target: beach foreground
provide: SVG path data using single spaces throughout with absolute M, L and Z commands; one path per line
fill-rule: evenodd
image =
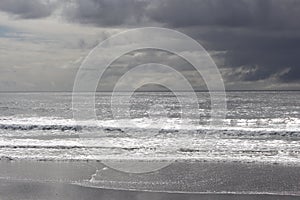
M 2 200 L 15 199 L 34 200 L 38 200 L 42 199 L 49 200 L 59 199 L 68 200 L 84 200 L 82 199 L 91 200 L 153 200 L 181 200 L 185 199 L 192 200 L 199 200 L 203 199 L 208 200 L 294 200 L 299 199 L 299 197 L 293 196 L 269 195 L 251 194 L 253 195 L 227 194 L 193 194 L 183 193 L 183 194 L 156 192 L 150 192 L 128 191 L 106 189 L 90 188 L 73 185 L 66 184 L 62 184 L 29 182 L 7 181 L 0 181 L 0 196 Z
M 106 199 L 183 199 L 243 199 L 247 200 L 256 199 L 299 199 L 300 191 L 300 167 L 296 166 L 290 166 L 263 164 L 245 163 L 177 162 L 174 163 L 169 166 L 158 171 L 145 174 L 128 174 L 111 169 L 107 167 L 100 162 L 61 162 L 39 161 L 0 161 L 0 172 L 1 176 L 0 185 L 0 199 Z

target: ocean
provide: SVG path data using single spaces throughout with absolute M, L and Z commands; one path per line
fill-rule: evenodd
M 93 120 L 77 121 L 73 119 L 72 102 L 72 93 L 1 93 L 0 98 L 0 157 L 15 160 L 21 159 L 32 160 L 92 160 L 115 159 L 129 159 L 196 160 L 254 162 L 263 162 L 289 164 L 295 165 L 300 164 L 300 92 L 252 92 L 248 92 L 227 92 L 227 113 L 222 126 L 218 127 L 210 126 L 210 95 L 205 92 L 197 92 L 199 109 L 188 110 L 188 117 L 181 119 L 181 108 L 176 96 L 168 92 L 138 92 L 131 97 L 130 106 L 130 119 L 124 119 L 112 115 L 110 101 L 111 93 L 96 93 L 96 103 L 97 123 Z M 125 106 L 122 102 L 122 93 L 117 108 L 121 114 Z
M 127 94 L 121 93 L 117 95 L 118 104 L 114 104 L 115 113 L 111 112 L 111 93 L 95 93 L 95 106 L 97 119 L 87 119 L 79 121 L 73 118 L 72 93 L 68 92 L 52 93 L 0 93 L 0 177 L 3 187 L 13 181 L 13 185 L 32 184 L 37 182 L 50 183 L 64 183 L 91 188 L 143 191 L 181 193 L 228 194 L 257 194 L 299 195 L 300 141 L 300 91 L 235 91 L 227 93 L 227 112 L 220 126 L 211 125 L 211 105 L 209 92 L 197 92 L 199 109 L 189 105 L 189 96 L 186 92 L 179 93 L 185 104 L 185 118 L 182 118 L 182 109 L 177 96 L 170 92 L 136 92 L 127 104 L 123 101 Z M 81 94 L 82 106 L 86 104 L 86 94 Z M 130 118 L 124 118 L 125 108 L 129 108 Z
M 187 118 L 181 120 L 181 108 L 176 96 L 167 92 L 138 92 L 131 97 L 130 106 L 131 119 L 124 119 L 112 115 L 110 101 L 110 93 L 96 93 L 96 103 L 97 123 L 91 120 L 87 120 L 79 122 L 73 119 L 72 102 L 72 93 L 1 93 L 0 98 L 0 157 L 15 160 L 21 159 L 32 160 L 92 160 L 115 159 L 129 159 L 196 160 L 279 163 L 296 165 L 300 163 L 300 92 L 252 92 L 248 92 L 227 92 L 227 114 L 221 127 L 214 127 L 209 125 L 210 115 L 210 97 L 208 93 L 202 92 L 197 93 L 199 109 L 190 110 Z M 123 112 L 122 95 L 121 93 L 118 107 L 119 113 Z M 153 105 L 160 105 L 162 109 L 152 109 Z

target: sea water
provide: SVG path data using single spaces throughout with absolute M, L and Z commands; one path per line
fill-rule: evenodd
M 123 118 L 113 115 L 111 105 L 111 93 L 96 93 L 95 98 L 96 119 L 80 121 L 73 119 L 72 100 L 72 93 L 0 93 L 0 155 L 1 159 L 18 160 L 46 160 L 69 161 L 80 160 L 84 161 L 95 160 L 120 160 L 124 159 L 147 160 L 188 160 L 233 162 L 246 162 L 296 165 L 300 165 L 300 92 L 294 91 L 264 91 L 260 92 L 250 91 L 227 92 L 227 109 L 226 118 L 222 120 L 222 126 L 214 127 L 209 124 L 211 107 L 209 92 L 197 92 L 199 109 L 195 109 L 185 110 L 187 118 L 182 119 L 181 106 L 176 96 L 170 92 L 137 92 L 131 98 L 130 105 L 124 105 L 122 100 L 127 94 L 119 94 L 119 104 L 112 105 L 119 113 L 126 112 L 123 110 L 130 107 L 130 117 Z M 186 102 L 188 108 L 188 95 L 182 91 L 183 100 L 186 95 Z M 81 94 L 84 106 L 85 94 Z

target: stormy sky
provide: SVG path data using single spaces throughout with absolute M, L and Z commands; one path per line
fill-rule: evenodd
M 96 45 L 112 35 L 128 29 L 143 27 L 162 27 L 176 30 L 186 34 L 200 43 L 210 54 L 219 68 L 227 90 L 249 89 L 268 90 L 291 90 L 300 89 L 300 0 L 294 0 L 150 0 L 16 0 L 0 0 L 0 91 L 71 91 L 76 73 L 83 60 Z M 168 65 L 182 72 L 196 89 L 201 89 L 205 87 L 200 76 L 196 76 L 193 68 L 179 57 L 167 52 L 147 50 L 128 53 L 114 62 L 101 81 L 104 90 L 111 89 L 125 70 L 136 65 L 149 62 L 156 62 Z

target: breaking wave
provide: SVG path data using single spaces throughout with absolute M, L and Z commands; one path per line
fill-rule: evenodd
M 126 120 L 110 120 L 77 122 L 71 119 L 45 118 L 0 118 L 0 130 L 24 131 L 36 131 L 51 132 L 59 138 L 64 134 L 57 133 L 57 131 L 75 133 L 69 136 L 73 137 L 77 135 L 85 137 L 106 136 L 104 137 L 114 136 L 118 137 L 125 136 L 148 136 L 161 135 L 165 136 L 176 135 L 196 135 L 200 137 L 213 137 L 244 138 L 279 138 L 294 139 L 296 140 L 300 138 L 300 128 L 298 119 L 279 119 L 267 120 L 263 123 L 268 124 L 264 126 L 258 126 L 254 120 L 247 120 L 243 119 L 235 120 L 234 124 L 231 120 L 226 120 L 223 127 L 212 127 L 198 124 L 194 121 L 185 121 L 183 122 L 176 119 L 170 120 L 160 121 L 156 123 L 147 118 Z M 133 122 L 137 124 L 147 125 L 145 129 L 143 126 L 132 126 Z M 263 124 L 262 119 L 259 124 Z M 23 134 L 18 133 L 18 137 Z M 43 136 L 40 132 L 38 136 Z

